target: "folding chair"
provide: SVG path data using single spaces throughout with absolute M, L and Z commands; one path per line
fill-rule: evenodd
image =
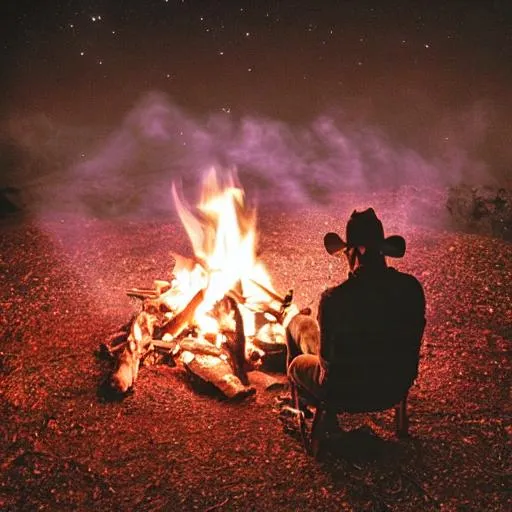
M 298 420 L 301 437 L 305 451 L 315 457 L 319 456 L 321 445 L 324 440 L 326 435 L 324 421 L 328 414 L 339 413 L 347 413 L 376 412 L 394 408 L 395 426 L 396 435 L 400 438 L 404 438 L 408 436 L 408 432 L 409 422 L 407 412 L 407 404 L 408 390 L 399 402 L 394 405 L 375 408 L 367 411 L 363 410 L 352 410 L 339 404 L 333 404 L 326 401 L 315 402 L 309 403 L 315 410 L 311 427 L 309 434 L 307 427 L 304 413 L 300 406 L 300 400 L 298 388 L 294 382 L 290 382 L 292 399 Z

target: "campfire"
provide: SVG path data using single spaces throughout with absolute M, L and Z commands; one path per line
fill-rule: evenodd
M 191 208 L 173 184 L 172 193 L 179 217 L 189 237 L 194 255 L 191 259 L 174 254 L 175 264 L 171 280 L 155 280 L 152 288 L 134 288 L 127 290 L 128 295 L 141 300 L 141 311 L 125 326 L 101 347 L 116 361 L 116 369 L 111 377 L 111 386 L 122 394 L 131 389 L 138 377 L 140 366 L 161 363 L 182 366 L 196 377 L 215 386 L 228 398 L 248 396 L 256 391 L 249 383 L 248 372 L 261 366 L 268 358 L 286 354 L 285 329 L 288 322 L 299 311 L 292 302 L 293 296 L 292 289 L 283 297 L 274 290 L 269 274 L 256 255 L 257 234 L 255 209 L 247 206 L 243 189 L 237 183 L 233 172 L 221 177 L 213 168 L 205 177 L 198 206 Z

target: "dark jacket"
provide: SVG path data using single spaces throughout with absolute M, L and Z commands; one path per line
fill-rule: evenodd
M 417 376 L 420 345 L 425 325 L 425 296 L 421 285 L 415 277 L 398 271 L 391 267 L 382 266 L 374 269 L 361 267 L 339 286 L 328 289 L 322 295 L 319 306 L 320 342 L 320 358 L 324 376 L 324 383 L 330 396 L 343 402 L 350 402 L 354 409 L 369 410 L 383 408 L 399 401 Z

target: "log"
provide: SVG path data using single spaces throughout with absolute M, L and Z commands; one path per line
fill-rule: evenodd
M 244 398 L 255 393 L 255 387 L 244 385 L 237 376 L 232 373 L 232 369 L 230 365 L 218 357 L 202 354 L 198 354 L 191 358 L 188 358 L 184 364 L 187 370 L 203 381 L 211 384 L 221 391 L 228 399 L 239 399 Z
M 177 346 L 177 342 L 175 341 L 170 341 L 168 342 L 160 340 L 155 339 L 151 339 L 151 340 L 148 344 L 148 346 L 152 346 L 155 348 L 163 349 L 168 351 L 171 352 L 175 350 Z
M 166 364 L 172 366 L 176 366 L 174 358 L 181 348 L 175 340 L 168 342 L 160 340 L 152 339 L 148 344 L 143 347 L 141 358 L 141 365 L 146 366 L 157 364 Z
M 110 381 L 112 388 L 121 393 L 126 393 L 129 389 L 133 387 L 137 377 L 140 363 L 140 354 L 137 349 L 137 345 L 133 340 L 127 343 L 119 357 L 116 371 L 113 374 Z
M 133 297 L 138 298 L 142 300 L 149 299 L 155 299 L 167 291 L 172 288 L 172 283 L 168 281 L 162 280 L 155 280 L 153 284 L 155 288 L 142 288 L 136 287 L 130 288 L 126 290 L 126 294 Z
M 122 351 L 119 349 L 120 354 L 118 358 L 117 367 L 110 380 L 112 388 L 121 393 L 125 393 L 133 387 L 138 375 L 141 360 L 147 351 L 151 343 L 155 325 L 158 319 L 143 310 L 135 319 L 131 326 L 131 330 L 126 343 L 119 346 L 124 347 Z
M 276 301 L 281 305 L 279 310 L 276 310 L 266 303 L 257 303 L 257 305 L 260 309 L 261 312 L 274 316 L 279 323 L 283 323 L 283 321 L 287 314 L 288 310 L 292 305 L 293 297 L 293 289 L 289 289 L 285 297 L 283 297 L 253 279 L 250 279 L 251 282 L 258 287 L 263 291 L 270 297 Z
M 105 345 L 111 350 L 115 350 L 116 348 L 117 347 L 125 342 L 127 338 L 129 333 L 129 329 L 127 330 L 121 330 L 109 336 L 105 342 Z
M 242 304 L 246 304 L 246 298 L 240 293 L 237 290 L 234 289 L 230 290 L 226 293 L 227 298 L 228 297 L 232 297 L 237 303 Z
M 171 282 L 164 280 L 154 280 L 153 284 L 154 286 L 155 292 L 159 295 L 160 295 L 171 289 L 173 285 L 172 284 Z
M 287 348 L 286 341 L 286 330 L 280 323 L 267 323 L 260 328 L 256 334 L 253 340 L 254 345 L 264 351 L 266 354 L 279 352 L 286 352 Z
M 236 300 L 229 296 L 226 296 L 225 299 L 230 305 L 234 313 L 235 327 L 235 331 L 234 335 L 227 335 L 226 348 L 230 355 L 234 373 L 246 387 L 249 384 L 246 365 L 246 341 L 242 316 L 239 309 Z
M 208 342 L 199 341 L 193 338 L 185 338 L 178 342 L 181 350 L 190 352 L 194 354 L 198 354 L 209 355 L 218 357 L 225 356 L 224 352 L 220 349 Z
M 131 297 L 137 298 L 142 300 L 149 299 L 156 299 L 159 295 L 156 290 L 152 289 L 131 288 L 126 290 L 126 294 Z
M 250 279 L 251 282 L 258 287 L 263 291 L 270 297 L 278 302 L 282 304 L 284 304 L 287 298 L 288 297 L 282 297 L 265 286 L 253 279 Z
M 162 336 L 168 334 L 174 337 L 180 334 L 190 323 L 193 319 L 196 310 L 203 300 L 205 293 L 205 289 L 200 289 L 182 311 L 177 314 L 166 324 L 162 328 Z
M 264 372 L 257 370 L 249 372 L 249 381 L 255 388 L 259 389 L 263 389 L 265 391 L 272 391 L 281 389 L 285 389 L 288 385 L 288 378 L 284 375 L 270 375 Z
M 265 315 L 270 315 L 274 317 L 279 323 L 281 323 L 283 319 L 283 312 L 277 310 L 273 308 L 269 305 L 265 303 L 256 303 L 254 304 L 257 308 L 258 309 L 255 308 L 256 311 L 264 314 Z
M 130 334 L 128 340 L 136 341 L 140 348 L 141 347 L 147 345 L 152 341 L 156 325 L 158 327 L 159 319 L 155 315 L 146 311 L 142 311 L 135 319 L 132 325 Z

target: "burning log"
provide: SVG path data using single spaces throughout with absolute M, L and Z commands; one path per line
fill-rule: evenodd
M 253 343 L 260 348 L 266 353 L 280 352 L 286 349 L 286 330 L 280 323 L 267 323 L 260 328 L 256 334 Z
M 235 300 L 231 297 L 228 296 L 224 298 L 226 299 L 230 305 L 234 313 L 235 327 L 234 337 L 227 336 L 226 348 L 230 354 L 233 367 L 234 373 L 240 380 L 243 385 L 248 385 L 249 383 L 247 375 L 246 362 L 246 341 L 242 316 Z
M 172 282 L 164 280 L 155 280 L 154 283 L 153 283 L 157 294 L 160 295 L 166 292 L 172 288 Z
M 251 278 L 250 281 L 264 292 L 270 297 L 274 300 L 281 304 L 281 310 L 288 308 L 292 304 L 293 296 L 293 289 L 289 289 L 289 290 L 285 297 L 282 297 L 278 294 L 257 281 Z
M 257 281 L 253 279 L 249 280 L 259 288 L 271 298 L 280 304 L 279 310 L 274 309 L 270 304 L 266 303 L 260 303 L 261 311 L 264 313 L 272 315 L 279 323 L 283 323 L 285 317 L 288 313 L 290 306 L 292 306 L 293 296 L 293 289 L 289 290 L 285 297 L 283 297 L 276 293 Z
M 165 350 L 169 352 L 173 352 L 177 349 L 178 345 L 179 344 L 175 341 L 165 341 L 154 339 L 152 339 L 149 346 L 155 348 L 159 348 Z
M 162 335 L 168 334 L 174 337 L 181 333 L 190 323 L 193 319 L 196 310 L 203 300 L 205 293 L 205 289 L 200 289 L 182 311 L 173 317 L 162 329 Z
M 286 331 L 282 324 L 275 322 L 264 324 L 257 332 L 253 340 L 254 346 L 261 350 L 264 355 L 262 359 L 262 364 L 264 368 L 275 371 L 283 371 L 286 367 L 286 357 L 287 353 L 286 336 Z
M 168 281 L 162 280 L 155 280 L 153 284 L 155 288 L 130 288 L 126 290 L 126 294 L 129 296 L 141 299 L 141 300 L 150 299 L 155 299 L 157 298 L 167 291 L 172 288 L 172 283 Z
M 179 346 L 182 351 L 190 352 L 194 354 L 210 355 L 211 356 L 222 358 L 222 356 L 226 357 L 225 353 L 220 349 L 208 342 L 201 342 L 196 339 L 192 338 L 185 338 L 179 342 Z
M 183 331 L 191 326 L 197 309 L 204 299 L 205 289 L 200 289 L 181 311 L 168 320 L 169 315 L 173 313 L 175 298 L 179 296 L 179 291 L 173 291 L 167 286 L 168 282 L 163 282 L 162 286 L 152 291 L 151 298 L 148 289 L 139 288 L 134 290 L 146 293 L 142 310 L 132 322 L 130 333 L 119 332 L 110 339 L 116 341 L 107 347 L 110 356 L 117 356 L 117 367 L 111 378 L 111 386 L 119 392 L 124 393 L 134 386 L 141 362 L 146 365 L 166 361 L 174 361 L 178 355 L 187 369 L 196 376 L 220 389 L 229 398 L 244 396 L 252 393 L 247 373 L 248 369 L 265 360 L 265 352 L 268 356 L 281 355 L 285 350 L 284 329 L 280 322 L 291 308 L 276 310 L 266 302 L 248 303 L 240 285 L 227 292 L 225 297 L 215 305 L 210 314 L 217 322 L 225 341 L 219 346 L 214 344 L 215 336 L 210 340 L 207 334 L 182 337 Z M 246 349 L 246 338 L 242 315 L 240 310 L 242 306 L 265 315 L 271 314 L 278 322 L 265 323 L 253 340 L 255 344 L 249 358 Z M 289 297 L 284 297 L 283 304 L 289 303 Z M 163 292 L 157 296 L 157 289 Z
M 155 280 L 152 287 L 136 287 L 127 289 L 125 293 L 142 301 L 142 310 L 131 323 L 130 329 L 116 335 L 115 341 L 107 345 L 109 355 L 117 357 L 118 365 L 111 379 L 112 385 L 123 393 L 135 384 L 141 362 L 148 364 L 165 361 L 180 362 L 193 374 L 214 385 L 230 398 L 251 394 L 254 390 L 249 385 L 247 370 L 262 363 L 265 353 L 272 348 L 281 355 L 284 345 L 281 341 L 285 327 L 298 310 L 292 303 L 292 290 L 284 297 L 274 291 L 263 264 L 257 260 L 255 211 L 245 205 L 243 190 L 237 186 L 235 177 L 227 175 L 222 184 L 213 170 L 206 178 L 200 202 L 194 210 L 173 190 L 177 210 L 191 241 L 194 255 L 191 259 L 174 255 L 176 273 L 169 281 Z M 225 296 L 207 312 L 200 305 L 210 298 L 210 291 L 212 295 Z M 269 322 L 277 327 L 265 331 L 260 328 Z

